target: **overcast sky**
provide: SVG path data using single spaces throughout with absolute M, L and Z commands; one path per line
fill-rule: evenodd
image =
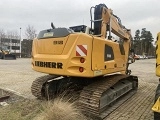
M 0 0 L 0 29 L 4 29 L 5 31 L 16 30 L 19 34 L 20 32 L 20 26 L 22 29 L 22 35 L 24 39 L 24 35 L 26 27 L 29 25 L 34 26 L 38 33 L 41 30 L 45 29 L 50 28 L 50 23 L 53 22 L 56 27 L 67 27 L 71 26 L 84 24 L 88 26 L 90 26 L 90 7 L 103 3 L 107 5 L 107 7 L 112 9 L 114 14 L 116 14 L 121 19 L 122 23 L 126 28 L 130 28 L 132 31 L 132 36 L 134 36 L 135 30 L 145 28 L 153 34 L 154 38 L 159 30 L 160 32 L 160 0 Z

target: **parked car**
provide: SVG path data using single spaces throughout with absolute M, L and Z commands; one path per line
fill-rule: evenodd
M 134 58 L 135 60 L 139 60 L 140 59 L 139 55 L 137 55 L 135 54 Z
M 148 59 L 152 59 L 156 57 L 154 56 L 148 56 L 147 55 Z
M 144 59 L 144 56 L 140 55 L 138 55 L 139 57 L 139 59 Z

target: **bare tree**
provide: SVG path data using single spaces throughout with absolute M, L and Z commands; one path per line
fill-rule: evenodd
M 19 39 L 19 35 L 17 31 L 15 30 L 11 30 L 13 31 L 7 31 L 6 37 L 10 39 Z
M 25 32 L 26 38 L 32 40 L 34 39 L 36 35 L 36 31 L 34 27 L 30 25 L 28 25 Z
M 34 27 L 30 25 L 28 25 L 25 31 L 25 33 L 26 39 L 23 39 L 22 44 L 22 56 L 25 57 L 31 57 L 32 44 L 32 40 L 36 37 L 36 31 Z
M 5 37 L 5 33 L 3 29 L 0 29 L 0 38 L 4 38 Z
M 0 29 L 0 49 L 3 49 L 1 48 L 3 43 L 2 41 L 2 37 L 3 39 L 5 37 L 5 33 L 3 29 Z

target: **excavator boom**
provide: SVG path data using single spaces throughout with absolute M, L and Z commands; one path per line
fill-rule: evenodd
M 94 22 L 94 30 L 95 30 L 94 34 L 98 36 L 101 36 L 102 38 L 106 38 L 107 34 L 107 31 L 109 31 L 109 35 L 108 38 L 110 39 L 112 38 L 111 33 L 113 33 L 121 38 L 125 40 L 130 40 L 131 36 L 131 30 L 126 28 L 122 24 L 120 18 L 115 15 L 114 15 L 112 10 L 107 8 L 107 6 L 103 4 L 99 4 L 94 7 L 91 7 L 95 9 L 94 16 L 94 20 L 91 21 Z

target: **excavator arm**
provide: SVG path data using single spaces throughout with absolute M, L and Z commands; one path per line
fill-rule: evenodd
M 107 31 L 109 32 L 108 39 L 111 39 L 112 38 L 111 33 L 113 33 L 119 37 L 125 40 L 130 40 L 131 36 L 131 31 L 123 26 L 121 22 L 120 18 L 115 15 L 114 15 L 112 10 L 107 8 L 108 7 L 104 4 L 100 4 L 93 7 L 91 8 L 95 8 L 94 13 L 94 20 L 92 20 L 90 21 L 94 22 L 94 35 L 101 36 L 99 37 L 106 38 L 107 36 Z M 90 18 L 92 19 L 92 17 Z M 92 27 L 92 24 L 91 25 Z

